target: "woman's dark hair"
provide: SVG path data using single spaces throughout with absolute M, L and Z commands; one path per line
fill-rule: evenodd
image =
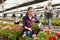
M 28 7 L 28 8 L 26 15 L 27 17 L 29 13 L 28 12 L 30 9 L 33 9 L 33 7 Z

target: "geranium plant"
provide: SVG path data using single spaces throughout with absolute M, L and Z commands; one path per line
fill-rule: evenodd
M 18 26 L 13 29 L 14 28 L 10 27 L 6 26 L 8 27 L 2 27 L 4 28 L 1 27 L 0 31 L 3 36 L 9 38 L 11 40 L 16 40 L 16 38 L 21 36 L 22 31 L 22 27 L 20 26 L 19 28 Z
M 32 22 L 31 24 L 32 28 L 30 29 L 34 30 L 37 30 L 39 28 L 38 23 L 36 23 Z

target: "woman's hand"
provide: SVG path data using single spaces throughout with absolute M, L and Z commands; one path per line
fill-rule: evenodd
M 33 19 L 32 18 L 32 22 L 35 22 L 37 20 Z
M 32 31 L 31 28 L 28 28 L 29 31 Z
M 25 28 L 26 29 L 30 31 L 32 31 L 30 27 L 29 29 L 26 25 Z

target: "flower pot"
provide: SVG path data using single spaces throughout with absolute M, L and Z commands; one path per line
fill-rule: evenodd
M 37 32 L 37 30 L 33 30 L 33 34 L 36 34 Z
M 16 39 L 17 40 L 19 40 L 18 36 Z
M 10 38 L 4 36 L 3 39 L 6 40 L 10 40 Z

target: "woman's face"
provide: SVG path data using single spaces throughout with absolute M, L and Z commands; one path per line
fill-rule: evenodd
M 31 9 L 28 11 L 29 15 L 32 15 L 34 11 L 35 10 Z

